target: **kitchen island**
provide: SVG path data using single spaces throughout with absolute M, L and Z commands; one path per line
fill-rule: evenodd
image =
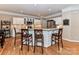
M 57 32 L 57 28 L 43 28 L 43 32 L 44 40 L 44 47 L 48 47 L 51 46 L 51 36 L 53 32 L 54 33 Z M 29 29 L 29 33 L 32 34 L 33 42 L 33 47 L 34 45 L 34 38 L 35 40 L 34 35 L 34 29 Z M 15 34 L 13 30 L 13 35 L 11 36 L 15 37 Z M 41 45 L 39 42 L 38 45 Z M 55 44 L 55 42 L 52 43 L 53 44 Z M 23 43 L 26 44 L 26 42 Z M 18 31 L 20 31 L 19 29 Z
M 44 42 L 44 47 L 48 47 L 51 46 L 51 38 L 52 33 L 55 33 L 57 30 L 57 28 L 53 28 L 51 29 L 43 29 Z M 34 43 L 34 31 L 35 30 L 31 29 L 30 28 L 29 33 L 32 34 L 33 40 L 33 45 Z M 39 42 L 38 45 L 41 45 Z M 55 44 L 55 42 L 52 43 L 53 44 Z

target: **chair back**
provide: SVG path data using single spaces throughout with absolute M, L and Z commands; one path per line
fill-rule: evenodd
M 21 29 L 21 36 L 24 37 L 28 37 L 29 33 L 28 29 Z
M 62 36 L 63 30 L 61 27 L 59 30 L 58 28 L 58 36 Z
M 34 35 L 36 39 L 40 39 L 43 38 L 43 30 L 41 29 L 34 29 Z

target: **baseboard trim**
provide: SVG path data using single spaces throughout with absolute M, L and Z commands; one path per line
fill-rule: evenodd
M 74 42 L 79 42 L 78 40 L 73 40 L 65 38 L 64 38 L 62 39 L 67 41 Z

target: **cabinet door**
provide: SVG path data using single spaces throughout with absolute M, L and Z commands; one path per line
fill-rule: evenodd
M 22 18 L 14 17 L 13 20 L 13 24 L 24 24 L 24 18 Z

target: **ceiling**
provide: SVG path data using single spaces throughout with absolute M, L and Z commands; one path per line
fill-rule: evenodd
M 12 12 L 26 15 L 39 16 L 46 16 L 50 15 L 61 12 L 62 9 L 67 7 L 72 5 L 70 4 L 0 4 L 0 10 L 3 11 Z

